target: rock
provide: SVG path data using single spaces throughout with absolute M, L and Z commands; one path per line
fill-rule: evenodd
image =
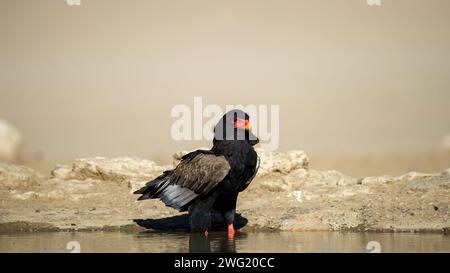
M 0 118 L 0 161 L 7 162 L 11 163 L 17 161 L 19 156 L 19 151 L 22 145 L 22 137 L 19 131 L 10 124 L 4 120 Z
M 366 177 L 361 180 L 361 184 L 364 185 L 376 185 L 389 183 L 395 181 L 396 179 L 395 177 L 388 175 L 385 175 L 381 176 L 376 176 Z
M 256 149 L 257 153 L 260 158 L 260 166 L 258 172 L 258 176 L 263 176 L 267 174 L 277 172 L 277 173 L 286 174 L 298 169 L 308 169 L 309 160 L 305 153 L 302 151 L 275 152 L 271 152 L 260 149 Z
M 335 186 L 339 186 L 352 185 L 357 183 L 356 179 L 345 175 L 338 171 L 334 170 L 319 171 L 315 170 L 312 170 L 307 172 L 308 176 L 307 178 L 308 184 L 316 186 L 319 185 L 335 187 Z
M 12 194 L 12 198 L 22 200 L 26 200 L 33 199 L 37 200 L 38 198 L 42 197 L 42 194 L 32 191 L 27 191 L 29 192 L 21 193 L 17 193 L 13 192 Z
M 287 196 L 290 197 L 294 197 L 297 202 L 301 203 L 303 201 L 302 197 L 303 199 L 303 192 L 301 191 L 290 191 Z
M 404 180 L 411 181 L 420 178 L 424 178 L 426 177 L 437 176 L 441 174 L 431 174 L 415 172 L 408 172 L 408 173 L 401 175 L 395 178 L 395 180 Z
M 424 190 L 428 190 L 434 188 L 440 187 L 444 188 L 445 187 L 450 188 L 450 176 L 448 175 L 444 175 L 436 174 L 434 175 L 424 176 L 423 179 L 407 180 L 408 182 L 405 188 L 406 191 Z
M 13 189 L 27 189 L 35 187 L 39 185 L 44 179 L 42 175 L 36 171 L 28 167 L 17 165 L 2 163 L 0 163 L 0 188 Z
M 294 188 L 298 186 L 313 187 L 327 186 L 333 187 L 341 186 L 358 183 L 356 179 L 345 175 L 338 171 L 332 170 L 321 171 L 313 170 L 302 169 L 298 169 L 293 171 L 288 174 L 283 176 L 286 181 L 292 183 Z
M 449 175 L 450 177 L 450 168 L 446 169 L 443 173 L 445 175 Z
M 337 171 L 332 170 L 324 171 L 299 169 L 285 175 L 275 172 L 261 177 L 250 186 L 249 191 L 254 192 L 262 196 L 267 192 L 287 192 L 288 195 L 294 192 L 302 192 L 302 199 L 309 200 L 324 198 L 326 197 L 331 199 L 339 197 L 346 197 L 360 194 L 367 193 L 368 189 L 364 188 L 351 187 L 357 185 L 357 179 L 345 175 Z
M 149 160 L 129 157 L 110 158 L 100 157 L 77 159 L 71 166 L 63 165 L 57 165 L 55 169 L 51 172 L 51 178 L 66 180 L 82 180 L 91 179 L 114 182 L 120 184 L 126 183 L 131 188 L 138 184 L 140 185 L 154 178 L 165 170 L 169 168 L 169 166 L 159 166 L 154 162 Z
M 291 183 L 287 181 L 282 177 L 270 177 L 272 178 L 267 177 L 267 179 L 265 179 L 259 182 L 259 186 L 266 190 L 271 191 L 279 192 L 282 191 L 289 191 L 293 188 L 292 183 Z

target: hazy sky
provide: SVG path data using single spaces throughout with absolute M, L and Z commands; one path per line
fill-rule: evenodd
M 280 105 L 280 150 L 299 149 L 318 153 L 428 150 L 433 148 L 450 129 L 450 0 L 382 0 L 381 7 L 369 7 L 365 0 L 294 0 L 290 1 L 246 0 L 160 0 L 81 0 L 81 6 L 68 6 L 65 0 L 0 0 L 0 117 L 7 119 L 22 132 L 30 149 L 43 151 L 47 157 L 61 159 L 97 155 L 167 156 L 178 149 L 209 145 L 204 142 L 191 141 L 177 142 L 171 138 L 170 128 L 175 119 L 170 116 L 171 107 L 178 104 L 193 106 L 193 96 L 202 96 L 204 104 L 253 104 Z

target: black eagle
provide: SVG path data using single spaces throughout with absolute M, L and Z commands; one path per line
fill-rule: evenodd
M 235 233 L 233 224 L 238 193 L 245 190 L 256 175 L 259 165 L 259 158 L 253 147 L 259 142 L 257 137 L 251 133 L 248 113 L 238 110 L 232 110 L 223 116 L 214 129 L 213 147 L 209 150 L 196 150 L 183 156 L 180 163 L 172 170 L 166 171 L 154 180 L 149 182 L 142 188 L 133 193 L 142 195 L 137 200 L 159 198 L 168 206 L 183 211 L 188 211 L 189 215 L 191 232 L 204 232 L 206 236 L 211 227 L 211 210 L 219 211 L 223 216 L 228 227 L 228 235 L 231 239 Z

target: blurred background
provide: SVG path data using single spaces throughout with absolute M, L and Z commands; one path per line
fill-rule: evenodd
M 441 171 L 450 166 L 450 4 L 449 0 L 382 0 L 381 6 L 369 6 L 366 0 L 226 0 L 81 0 L 81 6 L 70 6 L 63 0 L 0 0 L 0 139 L 0 153 L 3 148 L 3 161 L 15 161 L 47 172 L 57 163 L 69 163 L 78 157 L 127 155 L 149 158 L 160 163 L 171 162 L 171 154 L 178 150 L 209 146 L 206 141 L 174 141 L 169 132 L 175 119 L 170 116 L 171 107 L 180 103 L 193 107 L 193 96 L 203 96 L 203 105 L 252 104 L 280 105 L 280 150 L 302 149 L 309 155 L 312 169 L 337 169 L 352 175 L 396 174 L 408 171 Z

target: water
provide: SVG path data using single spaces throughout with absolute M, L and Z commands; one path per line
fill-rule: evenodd
M 227 239 L 226 234 L 222 232 L 211 233 L 207 239 L 198 234 L 147 232 L 136 233 L 126 232 L 40 232 L 36 233 L 0 234 L 0 252 L 68 252 L 72 251 L 91 252 L 239 252 L 367 252 L 379 250 L 383 252 L 450 252 L 450 236 L 439 234 L 393 233 L 359 233 L 337 232 L 292 232 L 238 233 L 235 239 L 231 241 Z

